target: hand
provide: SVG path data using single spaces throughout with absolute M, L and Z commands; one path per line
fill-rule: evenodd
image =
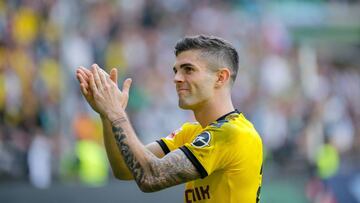
M 80 89 L 85 98 L 94 111 L 95 111 L 99 114 L 99 110 L 95 103 L 93 96 L 93 94 L 90 88 L 90 76 L 92 75 L 91 71 L 87 69 L 82 66 L 81 66 L 77 69 L 76 74 L 77 78 L 80 84 Z M 117 73 L 116 69 L 112 69 L 110 73 L 110 79 L 116 83 L 117 83 Z M 93 64 L 92 67 L 95 67 L 96 65 L 97 64 Z
M 93 72 L 81 66 L 76 71 L 77 78 L 80 84 L 80 88 L 82 93 L 89 104 L 97 113 L 101 113 L 100 112 L 94 100 L 94 96 L 92 91 L 90 87 L 90 78 Z M 131 86 L 131 79 L 127 79 L 124 81 L 123 88 L 123 93 L 121 101 L 122 101 L 121 106 L 124 110 L 126 108 L 128 101 L 129 94 L 128 94 L 130 86 Z M 113 68 L 110 72 L 110 76 L 103 70 L 99 68 L 100 71 L 105 74 L 106 77 L 111 79 L 116 85 L 117 83 L 117 69 Z M 98 67 L 95 63 L 94 65 L 93 63 L 92 68 Z
M 108 77 L 106 75 L 97 65 L 91 68 L 91 74 L 89 78 L 90 82 L 90 88 L 93 94 L 94 102 L 100 114 L 108 118 L 111 123 L 121 116 L 123 116 L 125 109 L 121 106 L 125 103 L 127 103 L 128 98 L 128 94 L 131 83 L 131 79 L 125 81 L 124 84 L 123 91 L 120 91 L 115 83 Z

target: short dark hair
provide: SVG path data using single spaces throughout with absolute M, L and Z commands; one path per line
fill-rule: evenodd
M 218 37 L 212 36 L 198 35 L 196 36 L 189 36 L 182 39 L 177 42 L 175 46 L 175 56 L 177 56 L 181 53 L 185 51 L 192 50 L 199 50 L 207 56 L 210 56 L 215 59 L 216 69 L 220 66 L 224 66 L 228 67 L 231 71 L 231 79 L 234 83 L 238 71 L 238 67 L 239 59 L 238 54 L 235 48 L 228 42 Z

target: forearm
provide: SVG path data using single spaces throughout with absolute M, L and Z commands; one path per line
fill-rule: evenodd
M 102 72 L 99 72 L 100 67 L 94 66 L 88 77 L 89 81 L 89 86 L 92 94 L 90 96 L 84 83 L 81 85 L 85 95 L 88 95 L 87 100 L 92 101 L 93 105 L 100 114 L 104 115 L 108 119 L 103 119 L 104 133 L 104 141 L 109 159 L 113 170 L 116 175 L 123 176 L 125 172 L 124 161 L 142 191 L 147 192 L 155 191 L 178 184 L 195 179 L 200 177 L 193 164 L 181 150 L 175 150 L 169 153 L 164 157 L 160 159 L 155 156 L 163 157 L 164 153 L 160 152 L 161 148 L 156 144 L 149 144 L 149 149 L 155 151 L 154 155 L 139 141 L 134 132 L 124 110 L 124 103 L 126 107 L 131 80 L 124 84 L 122 93 L 118 88 L 116 84 Z
M 123 156 L 123 158 L 131 172 L 140 189 L 145 192 L 152 192 L 195 179 L 200 176 L 192 164 L 183 153 L 182 151 L 176 150 L 169 155 L 160 159 L 150 152 L 146 148 L 138 139 L 125 113 L 113 120 L 112 124 L 112 128 L 117 145 Z
M 120 152 L 126 164 L 140 188 L 147 182 L 146 178 L 149 177 L 150 164 L 153 159 L 158 159 L 151 152 L 147 151 L 146 147 L 139 141 L 125 113 L 122 115 L 112 123 L 112 127 L 113 137 Z
M 125 163 L 117 145 L 115 141 L 113 132 L 112 131 L 112 127 L 108 119 L 105 118 L 101 116 L 101 119 L 103 127 L 103 135 L 104 143 L 108 159 L 114 175 L 117 178 L 123 180 L 132 180 L 133 178 L 132 174 Z
M 123 158 L 133 175 L 134 179 L 137 183 L 140 189 L 145 192 L 150 192 L 160 190 L 167 186 L 161 183 L 163 178 L 161 172 L 159 165 L 160 159 L 147 150 L 145 146 L 139 141 L 125 113 L 122 115 L 112 123 L 112 129 L 115 137 L 116 143 L 123 156 Z

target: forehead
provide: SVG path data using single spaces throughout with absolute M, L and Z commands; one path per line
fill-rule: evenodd
M 199 50 L 186 50 L 188 51 L 181 52 L 176 58 L 175 62 L 174 67 L 178 67 L 182 65 L 183 64 L 191 64 L 198 67 L 206 66 L 206 61 L 203 56 L 202 58 L 201 55 L 201 51 Z

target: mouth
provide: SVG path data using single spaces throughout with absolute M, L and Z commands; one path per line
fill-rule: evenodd
M 177 92 L 178 94 L 183 93 L 189 91 L 189 89 L 182 88 L 178 88 L 180 89 L 177 89 Z

